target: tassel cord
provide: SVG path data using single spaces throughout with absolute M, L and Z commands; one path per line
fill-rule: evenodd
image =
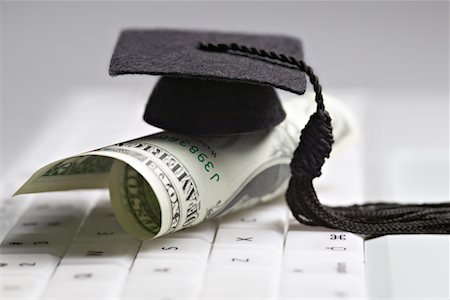
M 336 207 L 325 206 L 320 203 L 313 186 L 313 179 L 321 175 L 321 170 L 326 158 L 329 158 L 333 142 L 331 119 L 325 108 L 322 93 L 322 88 L 317 77 L 311 67 L 294 57 L 233 43 L 227 44 L 199 43 L 199 49 L 206 51 L 248 56 L 253 59 L 258 59 L 274 63 L 280 63 L 290 68 L 294 67 L 303 72 L 308 76 L 315 92 L 315 101 L 318 109 L 311 115 L 310 119 L 301 133 L 299 145 L 295 151 L 291 163 L 291 171 L 292 175 L 286 195 L 288 205 L 296 219 L 303 224 L 314 226 L 323 226 L 361 234 L 375 235 L 396 234 L 441 233 L 450 233 L 450 203 L 427 204 L 419 205 L 415 204 L 377 203 Z

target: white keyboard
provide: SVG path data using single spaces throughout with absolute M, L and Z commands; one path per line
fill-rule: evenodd
M 12 199 L 10 195 L 38 168 L 51 161 L 109 144 L 151 133 L 148 126 L 140 118 L 145 102 L 129 97 L 131 91 L 107 89 L 77 93 L 59 110 L 67 112 L 52 119 L 27 149 L 33 149 L 33 153 L 18 153 L 15 170 L 8 170 L 6 178 L 2 178 L 2 198 L 0 204 L 0 299 L 7 299 L 232 299 L 326 299 L 414 297 L 421 298 L 449 298 L 449 235 L 423 236 L 389 236 L 366 241 L 358 235 L 321 228 L 303 226 L 293 219 L 283 199 L 278 200 L 154 240 L 141 242 L 129 236 L 118 224 L 112 212 L 106 191 L 61 192 L 20 196 Z M 349 149 L 325 164 L 324 175 L 316 182 L 321 200 L 330 204 L 349 204 L 362 201 L 362 192 L 360 150 Z M 148 89 L 143 90 L 136 98 L 147 99 Z M 348 171 L 347 176 L 342 176 L 342 170 Z
M 73 192 L 35 195 L 32 200 L 18 199 L 3 201 L 2 209 L 3 233 L 10 223 L 14 223 L 1 244 L 2 298 L 55 298 L 153 298 L 157 299 L 266 298 L 364 298 L 365 294 L 363 238 L 353 234 L 322 229 L 306 228 L 290 218 L 283 199 L 241 212 L 154 240 L 139 241 L 131 237 L 120 227 L 113 214 L 107 195 L 94 192 Z

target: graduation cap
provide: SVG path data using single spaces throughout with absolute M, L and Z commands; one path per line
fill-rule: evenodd
M 306 83 L 305 75 L 294 68 L 287 68 L 282 65 L 251 59 L 242 54 L 233 56 L 215 51 L 205 51 L 199 47 L 199 42 L 212 43 L 237 43 L 260 49 L 268 49 L 299 58 L 303 57 L 301 42 L 296 38 L 278 35 L 235 34 L 231 33 L 171 30 L 126 30 L 121 33 L 111 60 L 110 75 L 138 74 L 162 75 L 150 96 L 143 119 L 151 125 L 167 130 L 190 134 L 232 134 L 253 132 L 272 128 L 282 122 L 286 116 L 274 87 L 300 94 L 305 93 Z
M 120 36 L 111 60 L 110 75 L 136 74 L 162 75 L 149 99 L 144 116 L 148 123 L 164 129 L 189 134 L 240 134 L 273 128 L 286 117 L 274 88 L 278 88 L 300 94 L 305 92 L 307 74 L 316 94 L 317 109 L 303 130 L 298 148 L 295 150 L 291 165 L 292 176 L 286 196 L 287 202 L 295 218 L 302 223 L 315 226 L 319 225 L 359 233 L 377 235 L 396 233 L 450 233 L 450 205 L 446 203 L 422 205 L 405 205 L 386 203 L 374 203 L 344 207 L 330 207 L 322 205 L 317 197 L 312 181 L 321 174 L 321 167 L 330 153 L 333 141 L 331 119 L 326 111 L 319 82 L 311 67 L 304 63 L 301 42 L 296 38 L 277 35 L 259 35 L 213 32 L 169 30 L 125 30 Z

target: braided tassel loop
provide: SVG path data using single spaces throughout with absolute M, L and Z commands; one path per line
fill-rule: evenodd
M 286 196 L 287 203 L 294 216 L 298 221 L 307 225 L 328 227 L 356 233 L 372 235 L 430 233 L 450 233 L 450 203 L 419 205 L 404 205 L 389 203 L 371 203 L 363 205 L 356 205 L 345 207 L 330 207 L 322 205 L 318 199 L 312 183 L 313 179 L 321 176 L 321 169 L 326 159 L 330 154 L 333 142 L 331 119 L 324 105 L 321 86 L 317 77 L 311 68 L 302 61 L 292 57 L 260 49 L 234 44 L 223 44 L 199 43 L 199 49 L 206 51 L 234 54 L 247 54 L 253 59 L 271 60 L 284 63 L 289 66 L 294 66 L 301 71 L 307 74 L 316 94 L 315 98 L 317 109 L 303 130 L 298 148 L 295 150 L 291 166 L 292 175 Z
M 333 142 L 334 142 L 332 132 L 331 119 L 327 111 L 317 110 L 310 118 L 308 122 L 302 131 L 299 145 L 297 149 L 295 150 L 291 164 L 291 171 L 293 176 L 302 176 L 311 180 L 314 178 L 321 176 L 321 169 L 325 161 L 325 158 L 329 158 Z

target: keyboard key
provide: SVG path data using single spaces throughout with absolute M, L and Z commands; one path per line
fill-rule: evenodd
M 2 254 L 0 257 L 0 272 L 5 276 L 18 275 L 16 276 L 31 275 L 37 276 L 43 278 L 49 278 L 53 273 L 60 259 L 54 256 L 46 254 Z
M 133 240 L 135 243 L 139 241 L 134 238 L 125 231 L 118 222 L 115 218 L 113 219 L 103 219 L 98 220 L 90 219 L 85 222 L 76 236 L 75 240 L 80 241 L 112 242 L 118 242 L 122 241 L 126 243 L 128 239 L 129 240 Z
M 265 248 L 269 248 L 278 251 L 282 250 L 284 240 L 283 235 L 272 230 L 258 229 L 219 228 L 216 238 L 214 243 L 215 247 L 228 246 L 236 247 Z
M 211 252 L 211 256 L 209 262 L 210 265 L 230 266 L 237 267 L 272 267 L 279 268 L 281 265 L 281 253 L 270 248 L 257 249 L 232 247 L 217 247 L 215 246 Z
M 219 228 L 247 228 L 268 229 L 276 231 L 282 234 L 284 234 L 287 228 L 288 215 L 285 207 L 274 206 L 270 206 L 259 206 L 256 208 L 248 209 L 244 211 L 235 213 L 225 217 L 221 220 Z
M 77 230 L 81 222 L 81 218 L 74 216 L 69 216 L 65 215 L 61 216 L 49 215 L 41 214 L 43 215 L 30 215 L 26 214 L 19 218 L 19 219 L 15 225 L 11 230 L 15 233 L 51 233 L 64 232 L 67 234 L 73 235 Z
M 299 256 L 302 253 L 313 253 L 336 256 L 344 256 L 351 255 L 362 261 L 364 260 L 364 249 L 363 238 L 355 234 L 346 232 L 328 231 L 289 231 L 286 237 L 285 252 L 289 254 L 292 253 L 298 253 Z
M 130 268 L 139 248 L 139 243 L 122 243 L 106 242 L 90 243 L 76 242 L 70 246 L 66 254 L 61 261 L 61 265 L 94 264 L 109 264 L 121 266 L 128 269 Z
M 329 275 L 323 274 L 300 274 L 288 273 L 281 277 L 281 285 L 280 293 L 281 299 L 353 299 L 366 299 L 366 289 L 365 291 L 364 280 L 349 276 L 341 276 L 338 274 Z
M 174 277 L 168 279 L 164 278 L 153 278 L 150 280 L 143 277 L 131 277 L 129 281 L 126 283 L 121 295 L 121 299 L 193 299 L 197 299 L 201 286 L 201 282 L 194 284 L 184 278 Z
M 128 269 L 119 266 L 102 264 L 101 265 L 91 264 L 85 265 L 65 265 L 58 267 L 44 295 L 44 299 L 67 299 L 65 298 L 78 299 L 86 298 L 93 299 L 118 298 L 121 289 L 126 279 Z
M 107 282 L 113 284 L 118 284 L 122 283 L 125 279 L 128 273 L 128 269 L 120 266 L 114 265 L 89 263 L 87 262 L 83 265 L 62 265 L 57 268 L 57 270 L 51 280 L 52 283 L 69 283 L 69 284 L 81 282 Z
M 207 242 L 201 239 L 175 238 L 160 238 L 153 240 L 149 240 L 143 241 L 142 246 L 138 254 L 137 258 L 153 258 L 157 257 L 172 258 L 180 257 L 197 259 L 201 261 L 206 262 L 208 258 L 211 245 Z
M 169 238 L 187 238 L 202 239 L 208 242 L 208 243 L 212 243 L 214 240 L 217 228 L 217 224 L 215 220 L 211 220 L 194 226 L 189 228 L 185 229 L 169 234 L 164 237 Z
M 14 215 L 18 215 L 26 209 L 29 205 L 31 201 L 31 197 L 28 195 L 23 195 L 19 196 L 14 197 L 16 198 L 11 198 L 1 199 L 0 202 L 0 215 L 2 219 L 6 218 L 10 218 L 12 214 Z
M 169 279 L 173 277 L 182 278 L 193 281 L 198 282 L 203 275 L 206 265 L 198 262 L 199 260 L 178 258 L 174 259 L 166 258 L 137 258 L 134 262 L 129 276 L 136 276 L 148 278 L 167 278 Z
M 263 268 L 237 268 L 218 266 L 211 266 L 206 273 L 201 298 L 206 299 L 271 299 L 276 298 L 277 294 L 279 271 L 275 269 Z
M 17 234 L 10 232 L 3 241 L 0 247 L 0 252 L 3 254 L 51 254 L 60 257 L 64 254 L 71 240 L 71 236 L 63 233 L 61 234 L 37 233 Z
M 45 291 L 42 299 L 53 299 L 57 300 L 64 299 L 72 299 L 70 300 L 79 299 L 118 299 L 121 290 L 121 286 L 116 285 L 116 286 L 110 284 L 106 282 L 80 282 L 76 284 L 75 283 L 71 284 L 66 283 L 50 284 Z
M 91 241 L 98 242 L 119 242 L 128 243 L 132 239 L 135 243 L 139 241 L 127 233 L 118 222 L 112 209 L 110 201 L 102 199 L 98 201 L 85 220 L 80 230 L 75 238 L 76 241 L 83 242 L 87 242 Z
M 0 208 L 6 208 L 4 207 L 13 208 L 18 208 L 22 209 L 30 204 L 30 201 L 32 201 L 32 196 L 30 195 L 19 195 L 12 198 L 4 198 L 0 200 Z
M 45 288 L 47 284 L 47 280 L 35 276 L 19 275 L 10 275 L 6 276 L 2 276 L 0 283 L 0 299 L 36 299 L 41 295 Z
M 301 254 L 286 254 L 283 258 L 283 270 L 285 273 L 304 274 L 340 274 L 344 276 L 354 276 L 358 278 L 364 278 L 364 263 L 357 259 L 351 256 L 347 257 L 328 257 L 321 255 L 307 255 Z
M 96 202 L 97 196 L 99 193 L 95 191 L 73 191 L 69 193 L 65 192 L 55 192 L 40 194 L 36 195 L 36 199 L 34 199 L 26 213 L 27 214 L 31 214 L 60 215 L 58 216 L 66 215 L 84 217 L 90 206 Z
M 387 235 L 365 241 L 366 276 L 369 292 L 374 299 L 449 299 L 449 281 L 450 267 L 449 263 L 450 243 L 450 236 L 446 234 L 407 234 L 403 235 Z
M 98 201 L 93 209 L 92 209 L 87 218 L 87 220 L 93 219 L 96 220 L 107 220 L 116 219 L 115 214 L 114 214 L 110 200 L 109 199 L 102 199 Z

